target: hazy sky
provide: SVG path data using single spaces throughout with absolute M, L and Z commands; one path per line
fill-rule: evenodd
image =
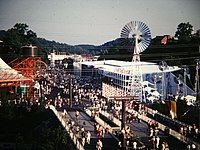
M 194 26 L 194 30 L 200 29 L 200 0 L 0 0 L 0 30 L 6 30 L 12 27 L 16 23 L 25 23 L 29 25 L 29 28 L 36 32 L 39 37 L 75 45 L 76 44 L 92 44 L 99 45 L 111 40 L 113 40 L 119 37 L 122 27 L 128 22 L 136 20 L 145 22 L 149 27 L 153 36 L 168 34 L 174 35 L 175 32 L 179 23 L 184 22 L 189 22 Z

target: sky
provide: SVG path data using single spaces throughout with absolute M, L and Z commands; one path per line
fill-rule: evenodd
M 164 34 L 174 35 L 177 29 L 178 24 L 183 22 L 187 23 L 188 22 L 193 26 L 195 31 L 200 28 L 200 0 L 0 0 L 0 30 L 7 30 L 13 27 L 17 23 L 26 23 L 32 31 L 33 30 L 40 37 L 72 45 L 83 44 L 87 44 L 100 45 L 111 40 L 113 40 L 120 37 L 120 32 L 124 25 L 131 21 L 143 21 L 150 29 L 152 37 L 159 35 L 166 35 Z

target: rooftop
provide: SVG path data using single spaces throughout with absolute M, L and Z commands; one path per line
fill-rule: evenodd
M 103 71 L 112 72 L 119 72 L 125 74 L 129 74 L 128 72 L 134 69 L 132 68 L 135 67 L 137 65 L 139 65 L 143 74 L 157 73 L 161 73 L 162 71 L 162 70 L 159 69 L 159 65 L 155 63 L 147 62 L 130 62 L 126 61 L 110 60 L 105 60 L 101 61 L 89 61 L 81 62 L 81 64 L 89 66 L 93 66 L 95 68 L 99 69 Z M 167 67 L 164 71 L 165 72 L 171 72 L 175 71 L 180 70 L 180 68 L 176 66 L 167 66 Z

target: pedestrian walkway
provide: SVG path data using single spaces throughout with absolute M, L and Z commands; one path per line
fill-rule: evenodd
M 130 126 L 132 131 L 134 131 L 135 134 L 139 137 L 148 137 L 148 126 L 145 122 L 141 121 L 139 124 L 138 121 L 134 120 L 130 123 L 126 125 Z
M 188 137 L 185 135 L 179 133 L 180 126 L 185 126 L 185 127 L 189 126 L 181 122 L 174 119 L 174 120 L 158 112 L 156 113 L 154 113 L 152 109 L 148 108 L 147 109 L 147 115 L 142 117 L 144 118 L 142 119 L 151 119 L 156 121 L 159 122 L 160 129 L 167 132 L 171 135 L 182 141 L 187 144 L 194 143 L 198 148 L 199 150 L 200 148 L 200 143 L 199 141 L 195 141 L 198 140 L 193 137 Z
M 87 150 L 92 150 L 96 149 L 96 144 L 98 139 L 102 139 L 101 140 L 103 144 L 103 150 L 118 149 L 119 149 L 118 145 L 118 141 L 109 133 L 105 133 L 105 136 L 103 138 L 99 138 L 96 132 L 95 131 L 94 126 L 95 128 L 95 121 L 90 117 L 86 114 L 84 112 L 80 111 L 78 117 L 76 117 L 76 111 L 70 110 L 71 111 L 67 111 L 67 116 L 65 116 L 65 121 L 72 120 L 75 122 L 74 126 L 78 126 L 82 128 L 83 127 L 85 132 L 89 131 L 91 134 L 91 140 L 90 144 L 85 143 L 84 148 Z M 81 141 L 81 134 L 79 134 L 78 137 Z M 59 113 L 61 114 L 64 113 L 60 111 Z
M 136 136 L 136 138 L 137 138 L 145 144 L 147 148 L 151 149 L 152 147 L 153 149 L 152 142 L 152 137 L 150 137 L 149 128 L 147 122 L 142 121 L 142 120 L 138 122 L 138 120 L 133 120 L 129 123 L 127 123 L 127 124 Z M 172 149 L 186 149 L 186 144 L 180 141 L 168 134 L 167 134 L 161 130 L 159 130 L 159 134 L 158 135 L 160 138 L 160 142 L 159 149 L 161 149 L 161 143 L 163 142 L 167 142 L 171 150 Z M 114 114 L 110 113 L 109 112 L 109 116 L 111 116 Z M 113 117 L 109 117 L 108 119 L 110 118 L 114 119 L 114 115 Z M 104 112 L 103 114 L 105 114 Z M 116 117 L 115 119 L 117 119 Z

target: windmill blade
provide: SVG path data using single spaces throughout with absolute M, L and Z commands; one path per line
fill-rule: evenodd
M 121 33 L 121 38 L 128 38 L 132 37 L 134 38 L 138 38 L 139 40 L 137 47 L 138 47 L 137 53 L 141 53 L 143 51 L 150 45 L 151 39 L 151 35 L 150 31 L 148 27 L 145 23 L 138 21 L 132 21 L 128 23 L 122 28 Z
M 124 38 L 128 38 L 129 36 L 129 34 L 131 31 L 132 30 L 129 24 L 128 24 L 124 26 L 121 32 L 121 37 Z

